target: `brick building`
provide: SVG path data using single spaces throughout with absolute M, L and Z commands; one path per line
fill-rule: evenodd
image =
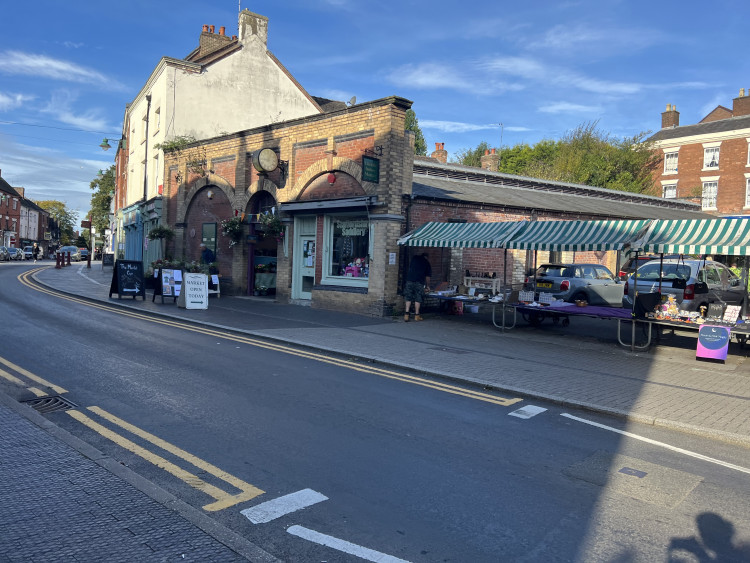
M 704 211 L 721 216 L 747 215 L 750 210 L 750 99 L 750 89 L 739 90 L 739 96 L 733 100 L 732 109 L 719 105 L 698 123 L 691 125 L 680 125 L 677 107 L 669 103 L 662 115 L 662 129 L 649 138 L 661 156 L 661 165 L 655 173 L 655 192 L 666 198 L 681 198 L 699 201 Z
M 184 58 L 162 57 L 132 101 L 125 108 L 121 140 L 117 141 L 116 166 L 115 221 L 112 225 L 114 251 L 118 257 L 142 261 L 146 264 L 160 257 L 160 246 L 147 241 L 148 232 L 161 223 L 164 182 L 163 145 L 179 139 L 204 139 L 227 133 L 300 117 L 324 113 L 328 107 L 346 106 L 342 103 L 314 97 L 306 92 L 268 48 L 268 18 L 243 9 L 239 15 L 237 36 L 227 36 L 223 27 L 204 25 L 198 37 L 198 46 Z M 200 169 L 205 163 L 205 155 L 195 154 L 193 166 Z M 106 150 L 110 146 L 106 139 L 102 146 Z
M 335 111 L 251 129 L 206 140 L 180 151 L 165 152 L 164 217 L 177 232 L 169 253 L 197 260 L 207 233 L 213 233 L 223 292 L 248 293 L 259 287 L 257 266 L 272 265 L 273 285 L 278 299 L 378 316 L 387 315 L 399 306 L 398 289 L 399 263 L 397 241 L 403 230 L 402 197 L 411 192 L 414 136 L 405 130 L 405 114 L 412 102 L 395 96 L 349 107 Z M 264 212 L 280 213 L 284 226 L 283 236 L 264 236 L 257 217 Z M 235 217 L 244 218 L 245 237 L 237 244 L 222 234 L 222 221 Z M 207 171 L 202 172 L 191 167 L 191 149 L 206 155 Z
M 411 192 L 404 195 L 404 232 L 408 232 L 430 221 L 447 222 L 488 222 L 530 220 L 690 219 L 710 217 L 696 203 L 595 187 L 529 178 L 495 172 L 500 154 L 492 148 L 481 158 L 481 169 L 447 163 L 448 154 L 443 143 L 436 143 L 436 150 L 428 157 L 415 157 Z M 494 274 L 499 278 L 515 283 L 522 281 L 534 264 L 548 261 L 597 262 L 616 272 L 618 256 L 613 252 L 544 252 L 510 251 L 506 253 L 497 250 L 436 248 L 428 250 L 434 282 L 445 281 L 452 285 L 460 284 L 465 273 Z M 418 250 L 404 247 L 404 253 L 412 253 Z M 409 255 L 405 254 L 401 261 L 408 263 Z

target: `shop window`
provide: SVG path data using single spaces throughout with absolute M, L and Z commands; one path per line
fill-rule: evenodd
M 367 215 L 328 215 L 326 219 L 325 235 L 327 243 L 324 248 L 324 259 L 323 283 L 347 285 L 367 285 L 371 252 L 371 226 Z

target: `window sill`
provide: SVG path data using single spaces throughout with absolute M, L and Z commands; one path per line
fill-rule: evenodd
M 676 171 L 667 171 L 663 172 L 663 176 L 673 175 L 677 175 L 678 173 L 678 171 L 674 170 Z
M 702 171 L 718 171 L 719 169 L 719 167 L 717 166 L 715 167 L 711 167 L 705 168 L 707 167 L 702 168 Z

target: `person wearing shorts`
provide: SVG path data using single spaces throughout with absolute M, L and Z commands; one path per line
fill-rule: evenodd
M 420 321 L 424 320 L 420 314 L 420 309 L 424 299 L 424 294 L 425 288 L 429 286 L 431 275 L 431 266 L 427 258 L 428 254 L 425 252 L 413 257 L 410 263 L 404 290 L 405 307 L 404 320 L 407 323 L 410 319 L 410 311 L 412 303 L 414 304 L 414 321 Z

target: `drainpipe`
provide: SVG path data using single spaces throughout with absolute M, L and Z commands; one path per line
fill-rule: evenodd
M 143 239 L 140 244 L 141 249 L 141 261 L 145 260 L 145 237 L 147 236 L 146 229 L 146 216 L 145 218 L 147 196 L 148 162 L 149 127 L 151 98 L 151 94 L 146 95 L 147 105 L 146 123 L 145 127 L 144 164 L 143 206 L 140 214 Z

